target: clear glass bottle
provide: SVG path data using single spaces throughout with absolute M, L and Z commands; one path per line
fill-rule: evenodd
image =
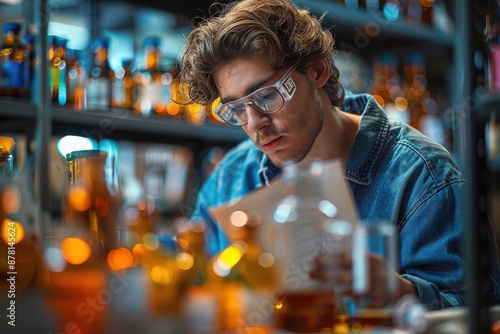
M 113 107 L 120 108 L 129 109 L 133 109 L 134 100 L 134 96 L 133 61 L 132 59 L 124 59 L 122 62 L 122 66 L 115 71 L 115 76 L 116 76 L 114 93 L 113 102 Z
M 2 44 L 0 47 L 0 96 L 20 97 L 24 86 L 24 81 L 25 49 L 20 40 L 19 35 L 21 27 L 21 24 L 17 22 L 5 22 L 3 25 L 3 39 Z
M 335 323 L 335 299 L 332 287 L 311 279 L 309 275 L 314 257 L 322 254 L 322 238 L 324 225 L 337 214 L 337 208 L 324 198 L 321 184 L 324 171 L 323 164 L 319 161 L 306 166 L 289 165 L 284 168 L 285 196 L 279 203 L 273 215 L 274 221 L 268 234 L 270 239 L 265 243 L 272 246 L 278 272 L 278 281 L 282 284 L 277 289 L 282 292 L 278 297 L 276 304 L 276 312 L 277 326 L 283 329 L 302 332 L 318 332 L 327 328 L 332 330 Z
M 50 87 L 52 101 L 61 105 L 65 105 L 67 100 L 66 79 L 67 66 L 66 61 L 66 51 L 67 39 L 55 36 L 50 36 L 49 61 L 49 68 L 51 89 Z
M 116 222 L 118 210 L 117 200 L 108 187 L 105 174 L 105 167 L 107 154 L 98 150 L 85 150 L 70 153 L 65 156 L 68 164 L 68 188 L 63 209 L 68 226 L 74 226 L 76 231 L 82 234 L 89 244 L 91 249 L 91 259 L 97 262 L 105 261 L 108 252 L 117 245 Z
M 15 144 L 13 139 L 9 137 L 0 136 L 0 178 L 11 178 L 13 175 L 13 157 L 12 152 Z
M 136 96 L 135 109 L 137 113 L 148 115 L 152 113 L 161 114 L 165 114 L 167 111 L 167 104 L 166 98 L 169 86 L 171 82 L 171 76 L 169 73 L 165 74 L 160 71 L 160 46 L 161 42 L 158 37 L 149 37 L 143 40 L 143 45 L 145 65 L 145 69 L 138 72 L 136 80 L 138 84 L 136 88 Z
M 96 40 L 93 45 L 93 63 L 88 76 L 86 98 L 87 96 L 87 108 L 92 109 L 106 109 L 112 107 L 112 100 L 115 76 L 114 72 L 111 68 L 108 61 L 108 55 L 109 39 L 103 37 Z

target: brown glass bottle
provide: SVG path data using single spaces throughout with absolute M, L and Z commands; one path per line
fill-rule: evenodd
M 389 117 L 399 119 L 408 124 L 409 118 L 408 103 L 404 97 L 401 87 L 401 80 L 398 71 L 398 60 L 394 54 L 385 53 L 387 54 L 382 54 L 378 57 L 374 67 L 371 93 L 377 101 L 385 110 Z
M 78 151 L 65 155 L 69 170 L 68 179 L 69 186 L 63 209 L 66 213 L 66 220 L 69 225 L 75 224 L 77 226 L 88 232 L 88 240 L 92 250 L 92 256 L 97 261 L 104 261 L 108 252 L 116 246 L 116 232 L 117 204 L 116 199 L 109 190 L 105 175 L 105 165 L 107 154 L 97 150 L 86 150 L 82 151 Z
M 66 74 L 67 70 L 66 57 L 66 49 L 67 39 L 55 36 L 49 36 L 50 47 L 48 53 L 50 80 L 50 84 L 51 100 L 56 103 L 62 105 L 66 104 L 67 99 L 66 82 Z
M 136 73 L 136 97 L 135 108 L 136 112 L 146 115 L 153 113 L 162 115 L 167 113 L 167 104 L 166 98 L 169 86 L 172 80 L 170 73 L 162 73 L 160 70 L 160 39 L 156 37 L 148 37 L 143 42 L 145 69 Z
M 106 109 L 112 106 L 113 87 L 115 78 L 114 72 L 111 68 L 108 61 L 108 55 L 109 39 L 105 38 L 99 38 L 94 42 L 93 49 L 93 64 L 88 75 L 87 88 L 87 109 Z
M 23 88 L 21 91 L 21 96 L 27 99 L 31 99 L 31 86 L 33 81 L 36 57 L 35 48 L 35 36 L 30 34 L 26 34 L 23 38 L 24 42 L 25 52 L 25 57 L 23 77 Z
M 126 59 L 122 61 L 122 66 L 115 71 L 115 88 L 113 91 L 113 107 L 120 108 L 129 109 L 133 109 L 134 101 L 134 84 L 133 73 L 134 71 L 132 66 L 134 62 L 130 59 Z
M 19 33 L 21 28 L 21 24 L 17 22 L 7 22 L 3 24 L 3 39 L 2 44 L 0 47 L 0 96 L 21 97 L 24 84 L 23 79 L 24 75 L 25 53 L 25 49 L 21 43 L 19 37 Z

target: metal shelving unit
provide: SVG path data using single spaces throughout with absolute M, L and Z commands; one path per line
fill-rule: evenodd
M 294 0 L 295 3 L 302 7 L 307 8 L 313 13 L 318 16 L 327 13 L 326 19 L 328 24 L 334 24 L 334 32 L 340 27 L 345 26 L 352 30 L 352 27 L 362 27 L 366 26 L 375 30 L 385 39 L 396 39 L 404 41 L 408 44 L 419 43 L 423 41 L 444 47 L 454 48 L 454 40 L 453 35 L 447 35 L 439 33 L 429 27 L 416 24 L 412 24 L 403 20 L 390 21 L 384 18 L 381 13 L 369 13 L 365 10 L 359 9 L 349 9 L 342 5 L 330 0 Z

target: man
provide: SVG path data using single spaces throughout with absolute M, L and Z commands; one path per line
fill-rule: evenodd
M 313 18 L 306 10 L 300 10 L 288 0 L 246 0 L 228 5 L 219 15 L 204 22 L 189 35 L 181 67 L 180 80 L 188 85 L 190 99 L 206 105 L 220 97 L 215 113 L 225 122 L 242 127 L 249 138 L 230 151 L 201 189 L 193 216 L 204 219 L 210 224 L 209 247 L 212 255 L 227 245 L 226 237 L 208 213 L 208 208 L 237 198 L 267 184 L 280 173 L 283 166 L 289 162 L 305 164 L 317 159 L 326 161 L 338 158 L 345 164 L 344 175 L 352 188 L 360 219 L 394 222 L 398 232 L 399 248 L 399 273 L 384 273 L 383 278 L 394 274 L 397 282 L 397 296 L 414 295 L 430 309 L 461 306 L 464 302 L 463 263 L 460 256 L 463 225 L 461 197 L 465 181 L 449 152 L 414 129 L 398 121 L 391 121 L 372 97 L 367 95 L 345 97 L 333 59 L 334 41 L 330 33 L 322 29 L 320 20 Z M 500 302 L 498 264 L 492 268 L 492 302 Z M 326 279 L 321 263 L 311 276 L 320 279 Z M 388 301 L 386 295 L 370 291 L 373 298 L 381 298 L 380 305 Z M 346 274 L 341 280 L 351 280 Z

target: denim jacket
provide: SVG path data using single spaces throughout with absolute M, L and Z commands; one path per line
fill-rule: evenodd
M 363 115 L 346 163 L 344 174 L 352 189 L 357 207 L 359 220 L 389 221 L 395 224 L 398 233 L 399 263 L 399 273 L 415 285 L 420 302 L 432 310 L 463 305 L 465 288 L 463 284 L 464 265 L 460 255 L 463 226 L 462 197 L 465 180 L 448 151 L 416 130 L 397 120 L 390 120 L 371 95 L 357 95 L 345 98 L 343 111 Z M 236 199 L 260 187 L 264 186 L 281 172 L 248 138 L 230 151 L 201 188 L 192 218 L 202 218 L 208 222 L 208 251 L 212 255 L 227 246 L 227 239 L 217 224 L 211 217 L 207 209 Z M 492 303 L 500 303 L 500 276 L 496 251 L 492 251 Z

